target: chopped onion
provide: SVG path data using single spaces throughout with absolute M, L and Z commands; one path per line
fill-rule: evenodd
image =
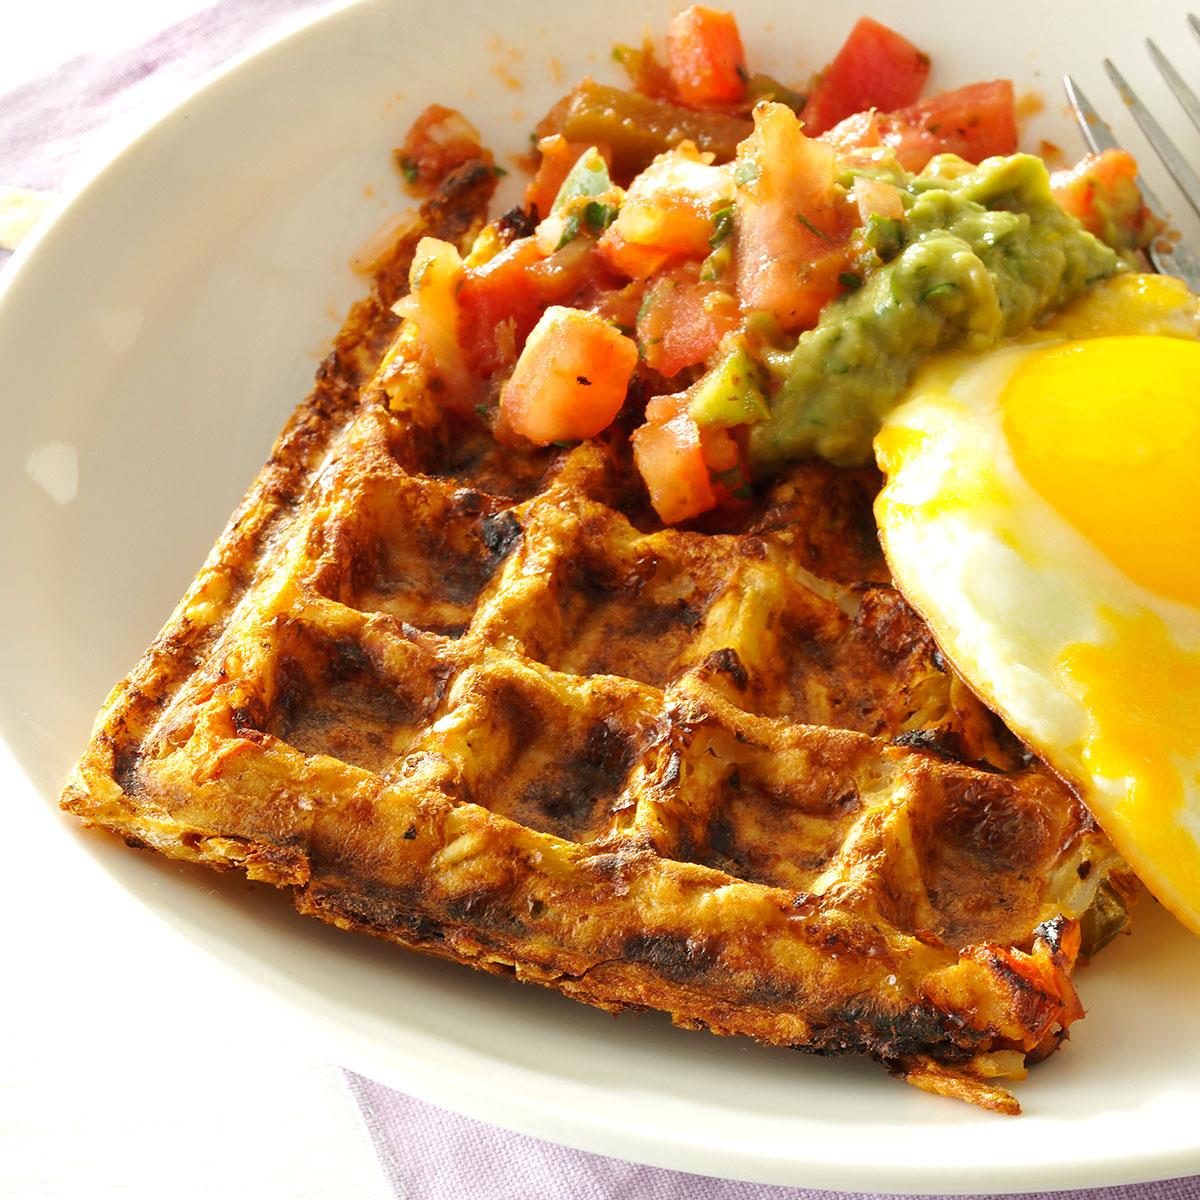
M 389 256 L 403 236 L 415 228 L 415 219 L 412 210 L 405 210 L 388 217 L 384 223 L 362 243 L 350 259 L 350 266 L 354 271 L 364 274 L 374 274 Z

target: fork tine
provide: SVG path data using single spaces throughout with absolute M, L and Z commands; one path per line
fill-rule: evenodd
M 1064 87 L 1082 134 L 1090 149 L 1095 153 L 1107 150 L 1117 150 L 1121 148 L 1110 128 L 1070 75 L 1063 77 Z M 1135 178 L 1135 182 L 1147 206 L 1161 217 L 1167 211 L 1139 173 Z
M 1122 100 L 1195 211 L 1200 215 L 1200 180 L 1175 147 L 1159 124 L 1134 93 L 1121 74 L 1109 59 L 1104 59 L 1103 65 Z
M 1146 249 L 1147 256 L 1158 272 L 1182 280 L 1192 291 L 1200 293 L 1200 262 L 1183 241 L 1161 237 L 1155 239 Z M 1121 148 L 1107 125 L 1072 78 L 1064 75 L 1063 84 L 1083 137 L 1091 150 L 1097 153 L 1103 150 Z M 1157 197 L 1139 174 L 1135 178 L 1135 182 L 1147 206 L 1160 218 L 1166 217 L 1166 211 Z
M 1188 14 L 1187 20 L 1193 32 L 1196 36 L 1199 41 L 1200 39 L 1200 19 L 1194 14 Z
M 1200 101 L 1170 62 L 1151 39 L 1146 39 L 1146 46 L 1156 66 L 1195 127 L 1200 131 Z
M 1107 149 L 1120 149 L 1119 145 L 1106 124 L 1070 75 L 1065 75 L 1063 79 L 1064 88 L 1082 134 L 1091 151 L 1096 154 Z

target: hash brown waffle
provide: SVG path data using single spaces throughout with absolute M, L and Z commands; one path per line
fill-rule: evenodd
M 331 355 L 200 574 L 145 657 L 108 698 L 62 804 L 135 844 L 291 888 L 300 911 L 414 948 L 539 983 L 605 1009 L 662 1008 L 677 1024 L 825 1053 L 865 1052 L 920 1086 L 1010 1112 L 1018 1107 L 1001 1082 L 1053 1048 L 1081 1009 L 1069 978 L 1089 908 L 1127 878 L 1109 845 L 1070 790 L 1024 756 L 940 660 L 926 629 L 888 584 L 870 516 L 875 476 L 812 463 L 793 468 L 732 530 L 662 529 L 638 498 L 618 439 L 525 453 L 497 445 L 483 427 L 449 415 L 411 360 L 390 308 L 419 235 L 430 233 L 466 245 L 480 226 L 494 176 L 485 163 L 465 163 L 425 205 L 369 299 L 354 308 Z

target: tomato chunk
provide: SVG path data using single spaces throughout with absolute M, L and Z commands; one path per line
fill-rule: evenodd
M 863 17 L 856 23 L 840 51 L 815 81 L 801 115 L 807 135 L 814 136 L 823 133 L 848 116 L 873 107 L 886 111 L 911 105 L 917 100 L 929 74 L 930 62 L 928 56 L 896 32 L 869 17 Z
M 715 352 L 723 336 L 738 326 L 740 318 L 736 301 L 729 293 L 699 279 L 699 265 L 687 264 L 664 273 L 651 282 L 637 319 L 638 342 L 648 365 L 670 378 L 686 367 L 703 363 Z
M 590 239 L 577 238 L 553 254 L 544 256 L 534 237 L 516 240 L 491 259 L 467 271 L 458 294 L 458 334 L 468 363 L 476 375 L 484 377 L 511 367 L 520 348 L 545 308 L 553 303 L 588 309 L 599 302 L 617 282 Z
M 1056 172 L 1051 176 L 1051 189 L 1056 201 L 1091 233 L 1120 251 L 1143 248 L 1152 240 L 1159 230 L 1159 222 L 1145 205 L 1137 184 L 1137 164 L 1131 155 L 1121 149 L 1110 149 L 1098 154 L 1088 154 L 1073 168 Z
M 709 471 L 711 484 L 715 498 L 714 507 L 732 509 L 744 504 L 751 498 L 749 475 L 742 461 L 742 453 L 736 441 L 727 429 L 711 426 L 699 426 L 702 453 Z
M 692 6 L 677 14 L 668 25 L 666 37 L 669 75 L 677 94 L 684 104 L 696 107 L 737 103 L 744 98 L 748 76 L 740 34 L 733 13 Z
M 427 107 L 418 117 L 408 131 L 404 144 L 395 151 L 396 163 L 409 186 L 421 193 L 432 191 L 445 176 L 466 161 L 481 158 L 490 164 L 493 160 L 491 152 L 483 148 L 479 131 L 456 110 L 437 104 Z
M 502 418 L 513 431 L 540 445 L 592 437 L 608 426 L 621 408 L 638 359 L 636 344 L 597 314 L 553 305 L 546 310 L 528 338 L 512 374 L 502 390 L 500 404 Z
M 530 270 L 541 262 L 542 256 L 533 238 L 525 238 L 517 241 L 487 262 L 467 272 L 458 294 L 459 310 L 458 334 L 469 364 L 476 374 L 484 377 L 514 362 L 517 347 L 533 327 L 543 306 L 537 277 Z
M 689 519 L 714 507 L 718 501 L 703 453 L 699 428 L 686 411 L 680 411 L 662 424 L 645 424 L 633 433 L 632 440 L 635 463 L 646 484 L 652 506 L 665 523 L 672 524 Z
M 909 107 L 877 116 L 880 134 L 884 143 L 893 147 L 901 164 L 910 172 L 920 171 L 935 154 L 954 153 L 975 164 L 990 156 L 1013 154 L 1018 146 L 1013 85 L 1008 79 L 974 84 L 929 98 Z
M 806 137 L 793 111 L 780 104 L 759 104 L 755 110 L 755 132 L 738 149 L 738 172 L 744 183 L 739 187 L 734 219 L 737 290 L 744 310 L 766 312 L 774 316 L 783 330 L 790 332 L 813 326 L 823 305 L 840 293 L 839 277 L 849 261 L 849 235 L 855 224 L 854 212 L 835 180 L 835 152 L 832 145 Z
M 689 141 L 677 148 L 660 156 L 632 181 L 615 221 L 601 240 L 602 251 L 616 268 L 635 278 L 643 278 L 657 271 L 665 262 L 683 257 L 703 258 L 710 252 L 716 212 L 733 204 L 736 189 L 729 169 L 712 165 Z
M 834 146 L 841 157 L 853 160 L 856 151 L 867 150 L 882 145 L 878 116 L 874 109 L 852 115 L 820 135 L 820 140 Z
M 894 185 L 886 181 L 859 175 L 854 181 L 853 194 L 861 221 L 865 225 L 872 216 L 898 220 L 904 217 L 904 209 L 900 192 Z
M 670 259 L 670 253 L 655 247 L 626 242 L 614 225 L 607 230 L 597 244 L 598 252 L 613 270 L 631 279 L 645 280 L 662 269 Z

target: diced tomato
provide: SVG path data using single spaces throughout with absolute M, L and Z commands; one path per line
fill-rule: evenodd
M 585 304 L 588 310 L 594 312 L 625 332 L 634 330 L 644 297 L 645 287 L 641 281 L 633 281 L 623 285 L 600 290 Z
M 628 243 L 621 236 L 614 225 L 607 230 L 598 242 L 598 251 L 612 269 L 631 279 L 647 279 L 662 269 L 671 257 L 670 253 L 654 247 Z
M 515 242 L 484 264 L 467 272 L 459 292 L 459 337 L 471 367 L 477 375 L 486 376 L 514 361 L 516 348 L 533 327 L 543 306 L 537 277 L 530 274 L 531 267 L 541 262 L 542 256 L 533 238 L 524 238 Z
M 568 141 L 558 133 L 539 139 L 537 146 L 540 156 L 538 168 L 526 189 L 524 200 L 526 208 L 536 207 L 539 217 L 544 218 L 549 214 L 563 182 L 578 159 L 591 147 L 590 143 Z M 595 146 L 607 164 L 611 165 L 611 153 L 606 146 Z
M 648 365 L 669 378 L 686 367 L 705 362 L 716 350 L 722 338 L 737 326 L 740 320 L 737 303 L 731 295 L 714 284 L 699 280 L 699 264 L 687 264 L 672 269 L 655 279 L 648 289 L 637 319 L 638 342 Z
M 581 308 L 592 307 L 599 295 L 619 285 L 589 238 L 578 238 L 548 257 L 542 254 L 534 237 L 518 240 L 486 262 L 467 271 L 459 292 L 459 338 L 471 369 L 482 378 L 512 365 L 520 348 L 548 304 L 566 304 Z
M 861 222 L 865 225 L 872 216 L 898 220 L 904 217 L 904 209 L 899 190 L 892 183 L 863 176 L 855 177 L 853 188 L 853 196 L 858 209 Z
M 703 258 L 710 252 L 716 212 L 731 205 L 736 191 L 729 169 L 714 166 L 687 141 L 676 149 L 660 155 L 632 181 L 614 223 L 601 240 L 602 250 L 614 267 L 635 278 L 644 278 L 658 270 L 667 262 L 681 258 Z
M 686 411 L 680 411 L 662 424 L 644 424 L 632 434 L 632 442 L 635 463 L 646 484 L 652 505 L 661 519 L 668 524 L 681 522 L 713 508 L 717 500 L 703 452 L 698 428 Z
M 1056 201 L 1089 231 L 1118 250 L 1140 249 L 1150 243 L 1159 230 L 1159 222 L 1145 205 L 1136 181 L 1138 169 L 1135 159 L 1124 150 L 1112 149 L 1099 154 L 1088 154 L 1073 168 L 1056 172 L 1051 176 L 1051 189 Z
M 737 443 L 727 429 L 716 426 L 700 426 L 699 430 L 702 452 L 710 473 L 723 473 L 738 467 L 740 459 Z
M 738 296 L 745 311 L 764 311 L 774 316 L 783 330 L 791 332 L 813 326 L 824 304 L 841 292 L 838 276 L 845 271 L 849 260 L 849 235 L 855 224 L 855 215 L 843 192 L 835 184 L 835 151 L 831 145 L 805 136 L 793 111 L 780 104 L 760 104 L 755 110 L 755 131 L 738 150 L 738 174 L 744 179 L 735 208 L 735 259 Z
M 502 389 L 500 403 L 501 417 L 512 431 L 540 445 L 591 437 L 605 429 L 621 409 L 638 359 L 636 344 L 601 317 L 576 309 L 552 306 L 546 310 L 527 340 L 511 376 Z
M 745 501 L 746 486 L 741 450 L 727 428 L 698 426 L 690 411 L 691 393 L 687 391 L 652 398 L 645 407 L 646 423 L 632 434 L 635 463 L 645 482 L 655 511 L 667 525 L 684 521 L 717 507 L 735 507 Z
M 935 154 L 954 153 L 974 164 L 994 155 L 1007 155 L 1016 152 L 1017 134 L 1013 85 L 1008 79 L 974 84 L 929 98 L 909 107 L 877 116 L 882 141 L 893 148 L 901 164 L 909 171 L 919 172 Z
M 820 140 L 834 146 L 842 157 L 852 156 L 855 150 L 868 149 L 883 145 L 876 113 L 873 109 L 851 115 L 820 135 Z
M 744 465 L 741 449 L 729 430 L 716 426 L 700 426 L 701 451 L 710 474 L 710 480 L 716 499 L 715 507 L 729 509 L 745 504 L 750 497 L 749 474 Z
M 688 413 L 691 398 L 690 392 L 681 392 L 654 396 L 647 402 L 644 415 L 647 424 L 664 425 L 681 413 Z
M 740 34 L 733 13 L 693 5 L 677 14 L 668 25 L 666 37 L 669 75 L 676 91 L 684 104 L 696 107 L 733 104 L 744 99 L 748 76 Z
M 464 162 L 482 157 L 489 163 L 493 162 L 491 152 L 483 148 L 478 130 L 456 110 L 433 103 L 422 112 L 410 128 L 402 146 L 395 151 L 396 162 L 409 185 L 418 191 L 429 192 L 449 173 Z
M 543 305 L 558 304 L 583 309 L 591 309 L 604 306 L 598 304 L 599 297 L 613 289 L 620 289 L 623 282 L 615 276 L 597 250 L 597 245 L 590 238 L 578 237 L 532 266 L 529 271 L 535 280 Z
M 929 74 L 929 57 L 897 33 L 869 17 L 862 17 L 855 25 L 836 56 L 814 82 L 801 116 L 809 137 L 823 133 L 851 114 L 874 108 L 886 111 L 911 105 L 917 100 Z

